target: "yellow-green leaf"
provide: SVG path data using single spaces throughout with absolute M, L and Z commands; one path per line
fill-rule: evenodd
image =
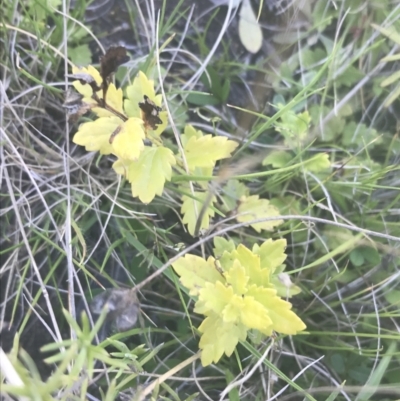
M 109 154 L 113 152 L 113 149 L 109 141 L 111 134 L 119 127 L 123 125 L 123 121 L 117 117 L 102 117 L 94 121 L 81 124 L 76 134 L 74 135 L 73 142 L 77 144 L 85 147 L 87 151 L 98 151 L 102 154 Z
M 99 87 L 101 86 L 102 80 L 101 76 L 98 70 L 93 67 L 90 64 L 87 68 L 72 66 L 72 73 L 76 75 L 77 74 L 86 74 L 91 76 Z M 79 80 L 72 83 L 74 87 L 78 92 L 84 96 L 84 100 L 86 103 L 86 99 L 91 99 L 93 92 L 92 87 L 88 84 L 82 84 Z M 96 93 L 101 94 L 101 90 Z
M 231 285 L 233 290 L 236 294 L 243 295 L 247 292 L 247 284 L 250 278 L 247 276 L 245 268 L 242 266 L 238 260 L 235 260 L 233 265 L 228 271 L 224 273 L 227 283 Z
M 123 115 L 125 114 L 123 108 L 123 93 L 121 88 L 117 89 L 113 83 L 110 83 L 107 91 L 106 102 L 109 107 Z M 73 86 L 78 92 L 84 96 L 83 102 L 92 106 L 97 104 L 95 100 L 92 98 L 93 92 L 92 87 L 88 84 L 82 84 L 79 80 L 73 82 Z M 87 68 L 72 67 L 72 71 L 74 75 L 79 75 L 79 74 L 91 76 L 94 80 L 97 86 L 101 87 L 102 79 L 98 70 L 89 65 Z M 100 117 L 111 117 L 115 116 L 115 113 L 102 107 L 93 107 L 92 111 Z M 103 91 L 101 89 L 95 93 L 99 99 L 103 99 Z
M 244 223 L 254 220 L 263 218 L 274 217 L 280 216 L 279 210 L 275 206 L 271 205 L 267 199 L 259 199 L 259 195 L 248 196 L 250 197 L 242 196 L 238 210 L 237 221 Z M 283 220 L 275 219 L 273 220 L 250 224 L 252 228 L 256 230 L 259 234 L 262 230 L 271 231 L 277 226 L 283 223 Z
M 138 160 L 130 163 L 127 169 L 127 177 L 131 185 L 132 191 L 132 195 L 139 198 L 142 202 L 147 204 L 153 200 L 156 195 L 162 195 L 165 182 L 171 180 L 172 170 L 171 166 L 176 163 L 174 155 L 170 149 L 163 147 L 145 147 L 141 153 Z
M 139 102 L 143 102 L 144 98 L 144 95 L 147 95 L 151 101 L 153 101 L 157 106 L 161 106 L 162 95 L 155 95 L 154 85 L 154 81 L 147 78 L 147 76 L 141 71 L 139 71 L 132 84 L 126 88 L 126 94 L 127 98 L 125 99 L 124 104 L 125 111 L 129 117 L 136 117 L 140 118 L 141 114 L 139 106 Z
M 260 303 L 250 296 L 245 296 L 243 299 L 243 306 L 241 310 L 241 322 L 248 328 L 256 329 L 262 331 L 267 331 L 272 324 L 273 323 L 269 316 L 268 312 L 264 306 Z
M 225 137 L 214 137 L 211 135 L 206 135 L 198 139 L 193 136 L 187 143 L 184 150 L 189 169 L 192 170 L 196 167 L 213 167 L 218 160 L 230 157 L 231 154 L 238 145 L 236 142 L 229 140 Z
M 207 261 L 197 255 L 186 254 L 185 256 L 180 258 L 175 262 L 172 265 L 175 271 L 180 277 L 181 284 L 190 290 L 190 295 L 195 296 L 199 295 L 199 290 L 205 287 L 206 283 L 215 283 L 224 279 L 218 271 L 215 264 L 215 260 L 213 257 L 209 257 Z
M 143 140 L 145 139 L 145 134 L 143 128 L 143 123 L 141 119 L 135 118 L 129 118 L 123 125 L 120 130 L 115 136 L 112 143 L 113 153 L 120 158 L 128 160 L 136 160 L 139 156 L 141 152 L 144 148 Z
M 215 362 L 225 353 L 228 357 L 233 352 L 239 340 L 245 341 L 248 329 L 255 329 L 265 335 L 272 335 L 273 331 L 285 334 L 296 334 L 306 328 L 305 324 L 291 309 L 292 305 L 280 297 L 296 293 L 300 289 L 291 283 L 289 276 L 281 272 L 285 269 L 282 264 L 286 257 L 284 253 L 286 240 L 266 241 L 260 246 L 253 246 L 253 252 L 241 244 L 235 249 L 233 242 L 218 237 L 215 241 L 217 260 L 211 257 L 206 261 L 198 256 L 187 255 L 179 260 L 177 266 L 173 266 L 180 276 L 182 284 L 190 289 L 190 294 L 198 297 L 194 311 L 207 316 L 198 329 L 202 334 L 199 345 L 202 351 L 201 361 L 205 365 Z M 276 271 L 275 276 L 270 280 L 271 271 Z M 279 295 L 274 285 L 280 290 Z
M 197 167 L 214 167 L 217 160 L 219 160 L 230 157 L 232 152 L 235 150 L 238 145 L 236 142 L 229 140 L 225 137 L 214 137 L 211 135 L 203 135 L 201 131 L 194 130 L 190 125 L 185 128 L 185 133 L 182 137 L 183 146 L 186 159 L 189 169 L 193 171 Z
M 188 231 L 192 236 L 194 233 L 198 217 L 204 203 L 208 196 L 207 192 L 199 192 L 195 191 L 194 193 L 195 199 L 187 195 L 182 195 L 182 203 L 181 212 L 183 215 L 183 223 L 187 225 Z M 212 208 L 213 203 L 217 200 L 213 196 L 209 205 L 205 211 L 200 226 L 200 230 L 208 228 L 210 223 L 210 217 L 212 217 L 216 214 Z
M 210 311 L 213 311 L 214 313 L 221 314 L 224 309 L 231 301 L 234 296 L 234 293 L 232 287 L 227 287 L 224 282 L 217 280 L 214 284 L 206 283 L 203 288 L 199 290 L 199 299 L 196 304 L 195 311 L 197 313 L 201 313 L 206 314 Z
M 253 253 L 260 256 L 260 263 L 262 269 L 266 269 L 272 274 L 278 266 L 279 267 L 284 262 L 287 256 L 285 253 L 286 245 L 286 240 L 282 239 L 276 240 L 269 239 L 260 246 L 259 247 L 256 243 L 253 247 Z
M 223 343 L 218 339 L 216 335 L 217 331 L 223 327 L 223 323 L 218 315 L 213 315 L 206 318 L 199 327 L 199 331 L 203 333 L 200 339 L 199 346 L 201 350 L 202 348 L 201 361 L 203 366 L 207 366 L 213 362 L 218 362 L 224 352 L 225 347 Z M 236 343 L 233 348 L 233 349 L 237 346 L 238 339 L 236 339 Z
M 121 114 L 125 115 L 123 108 L 123 93 L 121 88 L 117 89 L 113 83 L 110 83 L 107 91 L 106 98 L 106 102 L 109 107 Z M 92 110 L 100 117 L 113 116 L 116 114 L 111 111 L 101 107 L 96 107 Z M 102 91 L 101 90 L 98 95 L 101 100 L 103 97 Z
M 189 140 L 192 138 L 200 139 L 203 135 L 202 131 L 200 130 L 196 130 L 192 125 L 188 124 L 185 127 L 183 136 L 182 134 L 181 137 L 181 139 L 183 147 L 185 147 Z
M 229 300 L 229 302 L 225 305 L 224 309 L 220 312 L 219 313 L 222 317 L 224 322 L 238 323 L 241 322 L 242 313 L 244 306 L 244 298 L 238 295 L 234 294 L 233 294 Z
M 129 117 L 134 117 L 141 118 L 142 116 L 139 103 L 144 101 L 144 97 L 145 95 L 157 106 L 161 107 L 162 95 L 155 95 L 154 81 L 147 78 L 147 76 L 141 71 L 139 71 L 132 84 L 126 88 L 126 95 L 127 97 L 124 102 L 124 110 Z M 158 125 L 156 130 L 152 131 L 150 130 L 155 136 L 159 136 L 166 128 L 168 121 L 168 116 L 166 111 L 160 111 L 159 116 L 162 121 L 162 124 Z
M 124 176 L 126 176 L 127 172 L 127 168 L 128 168 L 131 162 L 132 161 L 127 160 L 119 159 L 113 163 L 112 167 L 117 174 Z
M 329 158 L 329 155 L 326 153 L 319 153 L 310 159 L 306 161 L 304 166 L 305 170 L 306 170 L 317 173 L 324 170 L 328 169 L 331 165 Z
M 298 332 L 306 329 L 305 325 L 299 317 L 291 310 L 292 304 L 282 299 L 276 295 L 276 290 L 264 288 L 254 285 L 249 287 L 248 292 L 248 296 L 253 296 L 255 300 L 262 304 L 268 311 L 268 314 L 272 321 L 272 329 L 280 333 L 292 335 L 297 334 Z M 258 329 L 265 334 L 270 335 L 270 327 L 265 330 Z
M 230 267 L 229 272 L 235 265 L 235 260 L 239 261 L 244 268 L 249 279 L 249 284 L 253 283 L 264 286 L 268 285 L 270 272 L 266 270 L 262 271 L 260 263 L 260 257 L 255 254 L 242 244 L 239 244 L 236 250 L 231 253 L 231 256 L 234 260 L 232 267 Z M 221 263 L 224 267 L 226 266 L 222 263 L 223 258 L 221 258 Z
M 275 150 L 277 151 L 273 151 L 267 156 L 266 156 L 262 162 L 262 165 L 272 165 L 273 168 L 281 168 L 286 166 L 289 164 L 293 157 L 289 152 L 280 150 Z
M 217 258 L 221 257 L 224 252 L 226 251 L 230 253 L 231 252 L 235 250 L 235 245 L 233 241 L 231 240 L 226 240 L 225 238 L 216 236 L 213 241 L 214 243 L 214 254 L 216 258 Z
M 287 110 L 281 117 L 276 127 L 277 131 L 281 132 L 285 139 L 285 143 L 292 148 L 298 146 L 299 142 L 306 138 L 308 132 L 308 128 L 311 122 L 311 118 L 310 114 L 306 111 L 297 114 L 291 110 Z M 285 106 L 279 105 L 277 107 L 281 108 Z
M 244 341 L 247 335 L 247 331 L 246 327 L 239 323 L 237 324 L 224 322 L 218 315 L 210 314 L 202 323 L 199 328 L 199 331 L 203 333 L 200 340 L 199 347 L 202 349 L 201 360 L 203 366 L 207 366 L 213 362 L 216 364 L 224 353 L 228 356 L 232 354 L 239 341 Z

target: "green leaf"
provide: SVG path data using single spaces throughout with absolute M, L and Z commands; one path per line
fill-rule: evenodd
M 184 400 L 185 401 L 196 401 L 198 398 L 199 393 L 195 393 L 191 395 Z
M 297 146 L 300 142 L 306 138 L 308 133 L 308 129 L 311 122 L 311 118 L 310 114 L 306 111 L 297 114 L 292 110 L 288 110 L 280 117 L 280 121 L 277 123 L 276 128 L 277 131 L 281 132 L 285 139 L 285 144 L 291 147 Z M 278 105 L 279 110 L 284 107 L 283 105 Z
M 170 149 L 163 147 L 145 147 L 137 161 L 130 162 L 127 168 L 127 178 L 131 184 L 132 191 L 132 195 L 139 198 L 142 202 L 147 204 L 153 200 L 156 194 L 157 195 L 161 196 L 164 188 L 165 181 L 169 181 L 171 179 L 172 171 L 172 166 L 176 163 L 174 155 Z M 121 165 L 116 162 L 113 166 L 119 173 Z M 121 160 L 120 163 L 124 164 Z
M 208 90 L 214 94 L 217 95 L 221 90 L 221 81 L 220 74 L 210 65 L 208 65 L 205 72 L 201 75 L 200 79 L 206 88 Z
M 386 300 L 389 304 L 398 308 L 400 307 L 400 290 L 394 289 L 389 290 L 391 291 L 386 292 L 383 294 Z
M 50 9 L 59 7 L 62 3 L 62 0 L 35 0 L 37 1 L 32 1 L 29 5 L 29 14 L 33 16 L 38 21 L 43 21 L 54 11 Z
M 249 222 L 253 220 L 264 218 L 280 216 L 279 210 L 274 206 L 270 204 L 269 200 L 265 199 L 259 199 L 259 195 L 255 195 L 247 197 L 245 196 L 241 197 L 240 204 L 238 210 L 237 221 L 243 223 Z M 273 231 L 274 227 L 275 227 L 283 223 L 283 220 L 275 219 L 273 220 L 255 223 L 250 224 L 252 228 L 259 233 L 263 230 L 269 231 Z
M 313 8 L 312 14 L 313 12 L 312 21 L 318 21 L 318 25 L 317 28 L 319 32 L 323 32 L 332 22 L 332 20 L 338 18 L 334 8 L 326 8 L 326 0 L 318 0 Z
M 240 401 L 240 398 L 239 391 L 238 387 L 233 387 L 229 392 L 229 401 Z M 225 373 L 226 383 L 227 385 L 234 381 L 235 380 L 235 376 L 227 369 L 226 368 Z
M 70 59 L 75 65 L 79 65 L 81 66 L 90 64 L 92 60 L 92 55 L 89 47 L 87 43 L 82 45 L 71 48 L 68 48 L 68 55 Z
M 326 153 L 319 153 L 310 159 L 306 161 L 304 165 L 304 169 L 309 171 L 312 172 L 318 173 L 329 168 L 330 168 L 331 164 L 329 159 L 329 155 Z
M 333 353 L 331 357 L 330 356 L 329 361 L 332 367 L 336 372 L 340 374 L 344 374 L 346 371 L 346 361 L 344 357 L 341 353 Z
M 273 151 L 262 161 L 262 165 L 272 165 L 273 168 L 281 168 L 287 166 L 293 158 L 293 157 L 289 152 L 283 151 Z
M 228 182 L 223 189 L 222 197 L 223 205 L 223 210 L 227 211 L 231 211 L 235 209 L 239 200 L 243 195 L 248 196 L 249 194 L 249 189 L 246 185 L 242 183 L 237 180 L 231 179 L 233 180 L 228 180 Z
M 364 264 L 364 262 L 369 263 L 367 264 L 375 265 L 379 264 L 381 261 L 381 257 L 378 251 L 375 249 L 371 247 L 365 246 L 361 246 L 356 248 L 350 253 L 350 259 L 352 263 L 356 266 L 360 266 Z
M 323 125 L 319 122 L 329 113 L 330 109 L 326 107 L 322 107 L 318 105 L 310 107 L 309 111 L 313 122 L 315 126 L 321 130 L 321 141 L 331 141 L 341 134 L 346 124 L 346 121 L 343 117 L 343 109 L 338 115 L 331 118 L 328 122 Z
M 220 98 L 221 98 L 221 102 L 224 103 L 226 102 L 229 96 L 230 90 L 230 80 L 228 79 L 226 79 L 221 89 Z
M 206 69 L 206 72 L 203 73 L 200 79 L 204 85 L 206 89 L 211 92 L 211 96 L 219 102 L 217 103 L 224 103 L 228 97 L 230 88 L 230 83 L 229 79 L 222 79 L 220 71 L 218 71 L 213 67 L 209 65 Z M 202 96 L 202 93 L 196 92 L 191 92 L 188 97 L 190 102 L 198 103 L 199 98 L 196 99 L 197 94 L 198 95 Z
M 348 147 L 352 145 L 355 146 L 363 146 L 368 145 L 368 148 L 372 148 L 381 142 L 378 132 L 373 128 L 368 127 L 364 124 L 359 124 L 354 121 L 350 121 L 346 126 L 343 133 L 343 145 Z
M 353 265 L 358 267 L 362 265 L 363 265 L 365 259 L 363 254 L 359 249 L 355 249 L 350 253 L 349 258 Z
M 311 70 L 315 69 L 315 66 L 327 57 L 327 52 L 324 48 L 320 47 L 314 47 L 314 50 L 309 47 L 305 47 L 300 50 L 299 58 L 300 56 L 301 58 L 302 68 L 307 69 L 311 69 Z
M 188 231 L 191 235 L 194 235 L 196 225 L 199 215 L 204 203 L 208 197 L 208 193 L 204 192 L 194 192 L 195 199 L 187 195 L 182 195 L 182 203 L 181 212 L 183 215 L 183 223 L 187 225 Z M 213 197 L 212 198 L 209 205 L 205 210 L 200 226 L 200 230 L 208 228 L 210 223 L 210 217 L 214 217 L 215 212 L 212 206 L 216 199 L 217 198 Z
M 340 86 L 344 86 L 348 88 L 359 82 L 364 76 L 364 74 L 357 68 L 352 65 L 350 65 L 341 75 L 335 78 L 335 81 L 336 85 Z

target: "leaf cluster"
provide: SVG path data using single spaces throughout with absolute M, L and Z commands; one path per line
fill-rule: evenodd
M 114 171 L 129 181 L 133 197 L 138 197 L 140 201 L 146 204 L 151 202 L 155 197 L 163 194 L 165 183 L 176 177 L 185 182 L 176 188 L 181 192 L 181 210 L 183 221 L 191 235 L 197 235 L 200 231 L 208 228 L 215 213 L 224 216 L 228 213 L 235 213 L 239 222 L 248 223 L 258 232 L 272 229 L 283 222 L 277 218 L 271 221 L 250 223 L 254 220 L 270 217 L 279 217 L 279 210 L 266 199 L 260 199 L 258 195 L 250 196 L 248 188 L 238 181 L 229 181 L 223 190 L 224 195 L 218 199 L 214 196 L 210 196 L 209 187 L 211 181 L 218 178 L 213 176 L 217 162 L 230 157 L 239 144 L 222 136 L 207 135 L 189 125 L 184 128 L 184 132 L 176 139 L 179 143 L 178 151 L 171 147 L 168 141 L 164 141 L 165 130 L 168 124 L 167 113 L 161 109 L 162 96 L 155 93 L 154 82 L 140 70 L 132 83 L 123 90 L 108 82 L 110 76 L 122 62 L 127 60 L 112 47 L 102 59 L 100 72 L 93 67 L 81 68 L 73 67 L 72 77 L 78 79 L 72 83 L 79 96 L 72 95 L 72 101 L 66 100 L 64 105 L 72 116 L 78 117 L 91 110 L 95 117 L 93 121 L 82 123 L 73 139 L 75 143 L 85 147 L 87 151 L 98 151 L 103 155 L 113 154 L 117 159 L 113 165 Z M 236 193 L 234 198 L 231 197 L 233 186 Z M 119 60 L 113 60 L 117 53 Z
M 254 245 L 251 250 L 241 244 L 236 247 L 233 242 L 217 236 L 214 240 L 214 257 L 210 256 L 207 260 L 195 255 L 187 254 L 173 263 L 173 268 L 180 277 L 181 283 L 189 290 L 189 294 L 197 299 L 194 311 L 205 316 L 205 320 L 201 324 L 198 329 L 201 334 L 199 346 L 202 351 L 201 358 L 203 366 L 209 365 L 213 362 L 217 363 L 223 354 L 230 356 L 235 349 L 239 341 L 245 341 L 249 330 L 256 330 L 265 336 L 271 336 L 274 331 L 284 334 L 296 334 L 306 328 L 305 324 L 291 309 L 292 305 L 280 297 L 290 297 L 301 290 L 286 279 L 286 286 L 279 285 L 283 280 L 286 241 L 282 239 L 274 241 L 270 239 L 259 245 Z

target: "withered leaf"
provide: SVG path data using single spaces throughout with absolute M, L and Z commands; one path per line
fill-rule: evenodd
M 80 116 L 84 115 L 90 110 L 92 106 L 82 101 L 83 96 L 75 91 L 71 88 L 67 88 L 69 89 L 65 92 L 65 97 L 64 101 L 63 106 L 66 110 L 69 118 L 75 121 Z
M 162 111 L 162 108 L 158 106 L 146 95 L 144 95 L 144 102 L 139 102 L 138 105 L 142 112 L 142 118 L 146 127 L 150 127 L 153 131 L 157 129 L 157 125 L 162 124 L 162 120 L 159 116 L 159 112 Z
M 100 57 L 100 75 L 105 82 L 112 74 L 116 72 L 119 66 L 125 63 L 131 58 L 127 55 L 127 51 L 125 47 L 121 46 L 112 47 L 107 50 L 104 56 Z
M 94 78 L 94 77 L 89 74 L 85 73 L 77 73 L 75 74 L 69 74 L 68 77 L 78 80 L 83 85 L 87 84 L 90 85 L 94 93 L 100 90 L 101 89 L 97 84 Z
M 129 57 L 126 52 L 126 48 L 122 46 L 110 47 L 106 52 L 105 55 L 100 58 L 100 74 L 103 80 L 101 85 L 103 93 L 103 99 L 102 101 L 105 106 L 106 103 L 106 96 L 109 84 L 109 80 L 112 74 L 116 72 L 119 66 L 123 64 L 129 60 Z

